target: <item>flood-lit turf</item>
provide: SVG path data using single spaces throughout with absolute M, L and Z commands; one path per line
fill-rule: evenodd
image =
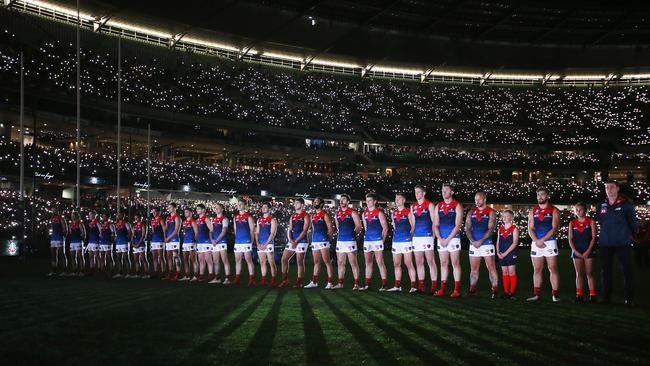
M 182 283 L 167 283 L 155 280 L 46 277 L 47 261 L 31 259 L 24 263 L 13 260 L 0 260 L 0 362 L 4 365 L 27 364 L 115 365 L 134 364 L 345 364 L 508 364 L 525 363 L 530 365 L 589 364 L 646 364 L 650 358 L 650 324 L 648 270 L 636 271 L 638 307 L 631 309 L 622 306 L 619 292 L 614 305 L 573 304 L 573 275 L 570 260 L 562 252 L 562 304 L 551 304 L 547 281 L 542 303 L 530 304 L 521 300 L 530 293 L 530 263 L 524 259 L 519 265 L 519 301 L 489 300 L 487 273 L 482 268 L 481 291 L 476 298 L 435 299 L 428 295 L 369 292 L 277 289 Z M 467 260 L 463 254 L 465 275 L 468 269 Z

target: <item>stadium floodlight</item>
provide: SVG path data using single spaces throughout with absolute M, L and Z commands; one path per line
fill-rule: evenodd
M 24 0 L 25 4 L 30 4 L 38 7 L 46 9 L 64 14 L 74 18 L 78 17 L 77 16 L 77 11 L 75 7 L 75 9 L 63 7 L 59 5 L 49 2 L 37 0 Z M 87 13 L 79 12 L 79 16 L 82 20 L 91 21 L 95 18 L 92 15 Z
M 587 75 L 589 74 L 583 75 L 578 74 L 576 75 L 566 75 L 563 80 L 604 80 L 609 76 L 607 75 Z
M 650 78 L 650 73 L 640 73 L 638 74 L 625 74 L 620 77 L 620 79 L 643 79 Z
M 195 38 L 189 37 L 184 37 L 184 42 L 193 44 L 198 45 L 230 51 L 238 52 L 242 51 L 238 48 L 233 46 L 220 43 L 211 42 Z
M 182 187 L 182 191 L 185 192 L 189 192 L 191 190 L 190 185 L 183 185 Z
M 264 190 L 261 190 L 260 195 L 261 196 L 265 197 L 268 196 L 268 191 Z
M 265 57 L 283 59 L 291 61 L 300 62 L 304 62 L 304 58 L 301 57 L 284 54 L 264 51 L 265 52 L 262 52 L 261 56 Z
M 431 75 L 435 76 L 450 77 L 471 78 L 481 78 L 485 75 L 481 73 L 459 72 L 435 70 L 431 72 Z
M 376 66 L 372 68 L 372 72 L 387 73 L 399 74 L 414 75 L 418 75 L 423 74 L 423 70 L 411 69 L 407 69 L 390 67 L 382 66 Z
M 355 64 L 341 62 L 325 60 L 314 59 L 311 62 L 312 64 L 316 64 L 324 66 L 328 66 L 346 68 L 362 68 L 362 66 Z
M 544 78 L 544 75 L 538 74 L 520 74 L 495 73 L 491 74 L 489 78 L 492 79 L 518 80 L 540 80 Z

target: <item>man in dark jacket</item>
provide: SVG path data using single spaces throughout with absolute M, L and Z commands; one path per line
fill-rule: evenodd
M 624 278 L 624 289 L 625 301 L 626 305 L 632 305 L 633 289 L 632 276 L 632 237 L 636 227 L 636 212 L 632 202 L 619 194 L 620 187 L 618 182 L 609 180 L 605 184 L 607 198 L 596 206 L 596 217 L 600 227 L 600 234 L 598 240 L 602 271 L 602 290 L 603 302 L 607 303 L 611 300 L 612 282 L 612 268 L 614 256 L 618 257 L 622 267 Z

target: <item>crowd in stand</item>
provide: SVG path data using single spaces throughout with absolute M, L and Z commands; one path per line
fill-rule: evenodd
M 122 62 L 122 98 L 125 103 L 145 106 L 160 110 L 258 123 L 264 125 L 346 133 L 360 133 L 355 126 L 363 126 L 369 134 L 377 138 L 423 141 L 430 140 L 503 144 L 541 144 L 578 146 L 596 144 L 604 134 L 623 144 L 637 146 L 650 144 L 650 130 L 645 118 L 650 100 L 646 86 L 577 89 L 557 88 L 517 88 L 442 86 L 403 82 L 351 79 L 316 73 L 282 72 L 214 58 L 207 62 L 202 58 L 179 55 L 175 63 L 152 57 L 131 55 L 125 50 Z M 71 94 L 75 93 L 76 52 L 73 44 L 61 41 L 43 41 L 38 48 L 26 47 L 26 83 L 41 90 Z M 117 94 L 117 61 L 112 49 L 83 46 L 82 51 L 82 95 L 114 101 Z M 18 81 L 19 63 L 15 34 L 7 29 L 0 33 L 0 79 L 10 85 Z

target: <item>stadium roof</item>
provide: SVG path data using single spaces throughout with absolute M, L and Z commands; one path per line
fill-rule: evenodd
M 542 78 L 560 70 L 577 70 L 589 74 L 594 69 L 602 80 L 611 72 L 619 75 L 632 72 L 647 74 L 650 61 L 650 3 L 622 0 L 615 3 L 598 1 L 523 0 L 519 1 L 495 0 L 391 0 L 188 0 L 184 1 L 126 0 L 81 0 L 81 10 L 99 19 L 119 21 L 159 30 L 180 40 L 203 39 L 229 46 L 244 56 L 256 54 L 282 55 L 308 64 L 326 60 L 345 66 L 360 66 L 369 69 L 389 68 L 414 69 L 414 76 L 441 68 L 458 68 L 459 73 L 498 74 L 500 69 L 511 74 L 519 70 L 528 74 L 534 71 Z M 42 2 L 74 9 L 77 0 L 55 0 Z M 4 0 L 13 3 L 37 2 Z

